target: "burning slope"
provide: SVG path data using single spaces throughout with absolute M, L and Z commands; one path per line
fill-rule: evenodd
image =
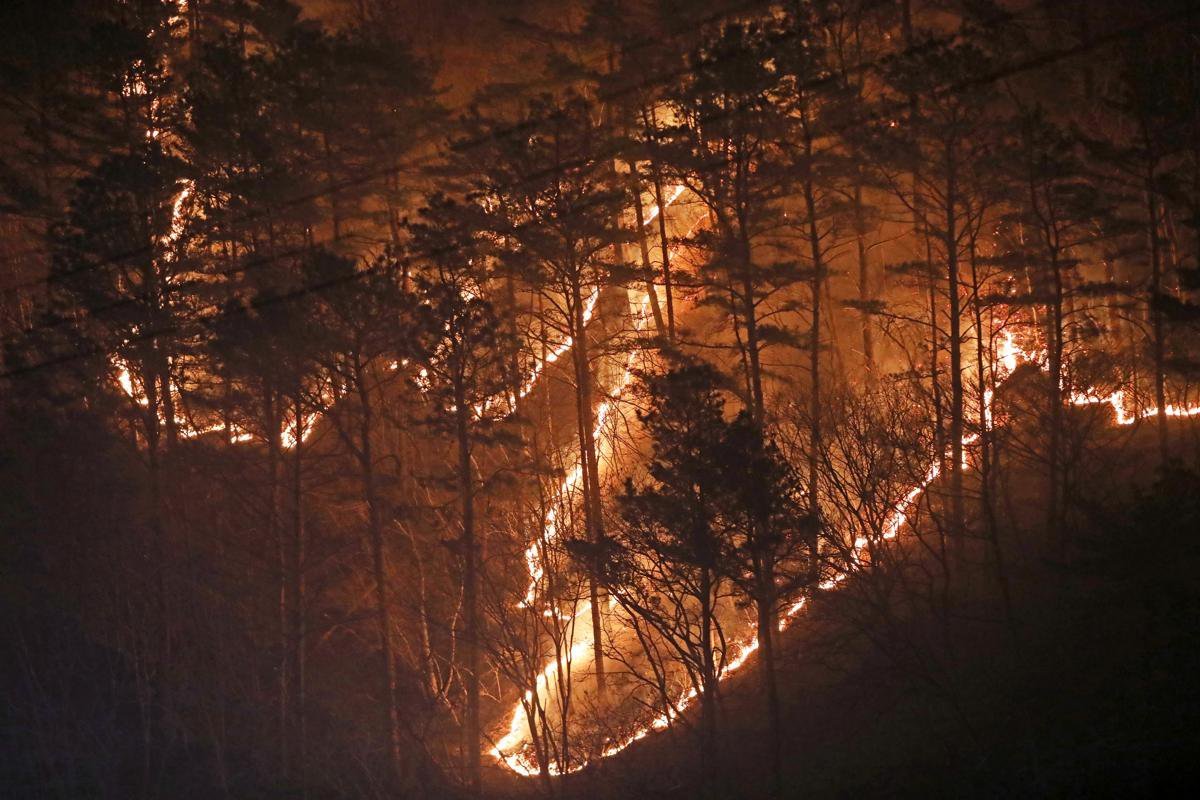
M 528 754 L 532 731 L 525 704 L 518 702 L 511 712 L 507 726 L 489 754 L 519 775 L 538 775 L 538 766 Z M 625 357 L 618 378 L 607 399 L 597 406 L 594 436 L 598 443 L 600 464 L 610 461 L 615 447 L 615 429 L 609 424 L 612 410 L 631 381 L 638 351 L 635 347 Z M 1116 424 L 1126 426 L 1159 414 L 1158 409 L 1138 407 L 1121 388 L 1105 395 L 1089 389 L 1072 392 L 1068 399 L 1073 406 L 1108 405 L 1114 409 Z M 517 607 L 527 608 L 537 602 L 537 586 L 543 577 L 542 548 L 559 536 L 558 503 L 544 519 L 540 536 L 528 545 L 524 556 L 530 580 Z M 895 539 L 928 486 L 939 477 L 946 457 L 934 457 L 923 475 L 889 514 L 883 527 L 883 539 Z M 690 689 L 682 693 L 669 709 L 627 735 L 607 745 L 599 754 L 600 759 L 613 755 L 653 732 L 664 729 L 695 700 L 696 690 Z M 568 335 L 534 363 L 517 390 L 516 399 L 526 398 L 538 385 L 544 372 L 572 348 L 574 341 Z M 185 231 L 185 215 L 194 186 L 185 181 L 173 203 L 170 229 L 160 242 L 167 260 Z M 593 647 L 591 626 L 570 624 L 592 611 L 586 602 L 567 622 L 573 632 L 566 662 L 585 666 Z M 1023 351 L 1010 334 L 1004 335 L 995 368 L 1001 380 L 1023 362 L 1042 363 L 1036 354 Z M 235 442 L 246 442 L 255 437 L 247 431 L 218 424 L 197 427 L 186 414 L 177 413 L 173 422 L 185 439 L 223 431 Z M 284 448 L 292 449 L 315 429 L 318 418 L 315 414 L 297 419 L 285 419 L 281 437 Z M 143 408 L 149 405 L 144 388 L 138 386 L 127 365 L 114 359 L 117 383 L 128 397 Z M 736 673 L 758 649 L 758 636 L 751 636 L 732 646 L 733 657 L 723 666 L 721 678 Z M 630 316 L 637 331 L 644 331 L 649 321 L 650 294 L 640 290 L 629 290 Z M 559 680 L 560 661 L 552 659 L 539 674 L 533 692 L 548 693 L 553 683 Z M 561 499 L 573 495 L 583 478 L 583 463 L 576 463 L 556 490 Z M 1200 406 L 1171 405 L 1161 412 L 1170 417 L 1200 416 Z M 593 319 L 601 296 L 598 288 L 586 298 L 584 310 L 585 325 Z M 806 606 L 803 598 L 787 609 L 778 624 L 782 631 Z M 549 764 L 551 774 L 579 771 L 589 762 L 583 761 L 567 765 Z M 847 578 L 846 571 L 824 580 L 817 589 L 833 590 Z M 861 562 L 869 543 L 861 537 L 854 542 L 856 564 Z M 982 408 L 983 424 L 990 426 L 992 415 L 990 391 Z M 619 625 L 623 624 L 612 600 L 603 612 Z M 646 214 L 643 225 L 650 225 L 661 211 L 655 206 Z M 680 197 L 684 189 L 678 186 L 666 201 L 668 206 Z M 978 441 L 979 433 L 964 437 L 962 444 L 969 446 Z M 179 387 L 170 387 L 173 395 L 179 396 Z M 148 131 L 147 136 L 157 136 L 157 131 Z
M 597 408 L 594 435 L 598 442 L 600 464 L 610 462 L 615 441 L 611 415 L 616 403 L 632 381 L 639 350 L 635 347 L 622 359 L 617 382 Z M 542 536 L 530 544 L 525 553 L 529 581 L 525 595 L 518 603 L 518 607 L 526 607 L 536 602 L 537 585 L 543 575 L 541 564 L 542 548 L 559 535 L 557 505 L 544 520 Z M 503 753 L 528 743 L 528 726 L 523 724 L 524 708 L 518 702 L 507 734 L 491 752 L 520 774 L 533 774 L 537 769 L 519 756 L 505 757 Z M 237 426 L 227 429 L 224 422 L 198 426 L 185 411 L 177 411 L 173 420 L 182 438 L 192 439 L 211 434 L 227 434 L 232 444 L 255 441 L 256 435 Z M 575 344 L 568 335 L 543 356 L 536 359 L 514 395 L 516 400 L 524 399 L 536 389 L 547 368 L 559 361 Z M 188 202 L 193 186 L 185 182 L 174 202 L 169 233 L 161 240 L 167 258 L 185 231 Z M 291 449 L 309 437 L 319 421 L 316 413 L 296 419 L 285 415 L 280 439 L 284 449 Z M 112 358 L 116 384 L 129 399 L 145 409 L 149 404 L 147 394 L 126 364 L 118 358 Z M 651 298 L 647 290 L 629 289 L 629 313 L 636 332 L 645 332 L 652 318 L 650 311 Z M 593 646 L 590 626 L 571 626 L 576 633 L 572 642 L 568 661 L 582 662 Z M 582 463 L 576 463 L 556 490 L 560 498 L 570 497 L 578 488 L 583 474 Z M 601 293 L 597 288 L 586 298 L 583 313 L 585 326 L 594 319 Z M 557 680 L 558 662 L 552 660 L 544 669 L 537 682 L 540 691 L 546 690 L 553 680 Z M 656 221 L 661 209 L 655 204 L 645 214 L 642 225 L 647 226 Z M 663 204 L 668 207 L 682 196 L 684 187 L 675 187 Z M 184 409 L 182 394 L 177 386 L 172 386 L 176 409 Z M 590 614 L 590 605 L 584 604 L 567 623 Z M 160 423 L 166 424 L 165 411 L 159 408 Z M 403 361 L 391 364 L 392 370 L 404 367 Z M 612 612 L 616 603 L 610 602 L 604 613 Z M 495 402 L 504 403 L 513 399 L 496 397 Z
M 530 776 L 538 774 L 538 765 L 524 753 L 532 741 L 531 721 L 525 704 L 533 700 L 528 691 L 524 702 L 517 702 L 510 713 L 508 726 L 488 753 L 519 775 Z M 553 682 L 559 680 L 560 664 L 585 665 L 594 651 L 593 632 L 591 626 L 572 623 L 591 614 L 591 602 L 585 602 L 565 621 L 572 633 L 568 654 L 562 661 L 551 659 L 535 680 L 539 707 L 544 707 L 540 696 L 548 694 Z M 609 424 L 611 412 L 633 379 L 638 350 L 634 348 L 625 356 L 618 379 L 609 396 L 596 408 L 596 423 L 593 433 L 598 445 L 597 459 L 602 468 L 610 462 L 615 442 L 615 428 Z M 518 603 L 518 608 L 527 608 L 536 602 L 537 587 L 544 574 L 541 563 L 545 546 L 557 538 L 559 531 L 558 516 L 560 503 L 551 508 L 543 523 L 541 535 L 526 548 L 525 559 L 529 578 L 525 595 Z M 635 331 L 644 333 L 651 321 L 651 298 L 647 290 L 629 289 L 629 312 Z M 583 475 L 583 461 L 578 460 L 556 490 L 559 498 L 569 497 L 578 489 Z M 656 204 L 644 215 L 643 226 L 649 226 L 661 211 Z M 668 207 L 677 201 L 685 189 L 677 186 L 663 204 Z M 603 613 L 610 615 L 616 610 L 615 599 L 611 598 Z M 569 338 L 556 354 L 560 354 L 570 346 Z M 557 765 L 551 765 L 551 774 L 560 774 Z M 589 301 L 587 311 L 591 311 L 595 304 Z M 555 613 L 548 608 L 545 613 Z
M 518 775 L 529 777 L 539 774 L 538 766 L 527 754 L 531 734 L 529 721 L 523 718 L 524 706 L 518 702 L 512 713 L 506 732 L 489 753 Z M 895 539 L 926 490 L 941 474 L 946 457 L 932 459 L 921 480 L 911 488 L 886 518 L 882 530 L 885 541 Z M 602 759 L 615 755 L 654 732 L 665 730 L 697 698 L 697 690 L 691 688 L 682 693 L 672 707 L 624 737 L 607 745 L 596 758 Z M 1114 409 L 1116 425 L 1126 426 L 1157 415 L 1157 408 L 1129 408 L 1123 389 L 1104 396 L 1086 390 L 1073 392 L 1069 397 L 1071 405 L 1109 404 Z M 1035 364 L 1045 371 L 1045 365 L 1037 354 L 1021 349 L 1011 332 L 1004 332 L 994 366 L 997 382 L 1003 381 L 1023 363 Z M 734 656 L 726 662 L 719 676 L 722 680 L 736 673 L 748 662 L 760 645 L 756 634 L 732 646 Z M 571 658 L 586 658 L 592 647 L 590 628 L 583 627 L 584 632 L 573 642 L 570 650 Z M 779 622 L 779 630 L 783 632 L 806 606 L 807 598 L 802 598 L 786 609 Z M 1168 405 L 1164 412 L 1171 417 L 1200 416 L 1200 404 L 1190 406 Z M 545 691 L 551 680 L 557 677 L 558 663 L 552 660 L 537 679 L 538 692 Z M 853 567 L 863 566 L 869 542 L 861 536 L 854 543 Z M 842 571 L 819 583 L 818 590 L 833 591 L 846 580 L 849 571 Z M 591 762 L 581 761 L 563 769 L 556 763 L 551 763 L 548 770 L 552 775 L 570 774 L 584 769 Z M 984 397 L 983 424 L 989 428 L 992 423 L 992 393 L 989 389 Z M 979 433 L 973 433 L 963 438 L 963 446 L 971 446 L 979 440 Z M 609 400 L 600 408 L 603 416 L 611 406 Z M 531 577 L 537 560 L 530 560 Z M 628 367 L 621 387 L 628 383 Z M 549 517 L 547 527 L 552 528 L 555 520 Z M 598 436 L 603 428 L 602 422 L 597 429 Z M 642 300 L 643 315 L 646 300 Z

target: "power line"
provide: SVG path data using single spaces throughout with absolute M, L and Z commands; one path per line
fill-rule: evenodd
M 416 162 L 409 165 L 394 165 L 372 173 L 345 179 L 338 183 L 298 197 L 260 212 L 239 218 L 236 222 L 244 223 L 272 213 L 280 207 L 311 201 L 395 172 L 419 166 Z M 538 125 L 550 118 L 533 116 L 517 123 L 499 128 L 476 138 L 456 143 L 452 150 L 459 153 L 477 148 L 488 142 L 526 131 L 537 130 Z M 858 74 L 898 59 L 951 42 L 956 38 L 956 34 L 944 37 L 933 37 L 898 52 L 861 62 L 846 70 L 846 74 Z M 649 75 L 639 82 L 628 84 L 620 90 L 598 93 L 597 99 L 603 102 L 640 90 L 665 84 L 690 72 L 690 67 L 681 66 L 656 75 Z M 28 283 L 27 287 L 64 279 L 119 263 L 135 255 L 152 254 L 153 245 L 142 245 L 134 251 L 109 257 L 73 270 Z M 308 248 L 295 248 L 275 255 L 259 257 L 226 270 L 206 274 L 206 277 L 218 278 L 268 265 L 278 260 L 304 252 Z M 104 306 L 85 309 L 87 313 L 96 314 L 148 299 L 147 293 L 125 297 Z M 730 9 L 704 18 L 701 24 L 707 24 L 722 17 L 742 12 L 762 0 L 754 0 L 735 11 Z M 51 323 L 31 327 L 27 332 L 48 329 L 73 320 L 67 316 Z M 610 151 L 595 154 L 591 161 L 619 156 L 622 150 L 618 145 Z M 523 182 L 532 181 L 559 167 L 554 167 L 528 174 Z M 1000 12 L 986 22 L 990 24 L 1009 18 L 1007 12 Z M 726 115 L 716 114 L 703 118 L 702 122 L 715 122 Z M 798 32 L 789 32 L 785 37 L 775 37 L 774 44 L 796 36 Z M 815 88 L 826 80 L 818 80 L 797 88 Z M 637 46 L 660 43 L 660 40 L 645 40 Z M 336 238 L 319 244 L 325 245 L 334 244 L 341 240 Z M 567 167 L 583 167 L 584 163 L 566 163 Z M 184 287 L 204 282 L 197 280 L 188 282 Z M 436 156 L 426 156 L 421 160 L 431 160 Z M 719 63 L 722 59 L 714 59 L 708 63 Z M 22 287 L 10 287 L 7 291 Z
M 242 226 L 288 208 L 316 201 L 400 172 L 417 169 L 441 158 L 440 151 L 381 168 L 365 171 L 328 184 L 321 188 L 280 201 L 262 210 L 236 217 L 226 214 L 221 217 L 206 219 L 209 231 L 219 224 Z M 155 244 L 145 244 L 77 269 L 0 288 L 0 292 L 8 294 L 38 287 L 56 279 L 99 269 L 140 256 L 153 255 L 156 249 Z M 597 102 L 606 103 L 644 89 L 663 85 L 688 73 L 686 65 L 660 73 L 652 78 L 596 93 Z M 451 149 L 456 153 L 468 152 L 492 140 L 534 129 L 541 120 L 531 118 L 490 132 L 477 138 L 454 142 Z M 749 1 L 700 18 L 698 25 L 707 26 L 721 19 L 748 12 L 753 8 L 765 4 L 769 0 L 747 0 Z M 634 51 L 688 35 L 695 31 L 682 31 L 657 38 L 646 37 L 627 46 L 626 51 Z M 435 143 L 441 132 L 423 133 L 410 149 Z M 466 113 L 470 109 L 470 105 L 447 111 L 449 115 Z M 10 259 L 38 253 L 39 249 L 9 256 Z M 594 61 L 601 62 L 607 56 L 599 56 Z M 319 159 L 303 166 L 321 163 Z
M 953 83 L 932 92 L 936 96 L 962 91 L 972 86 L 990 83 L 1082 54 L 1117 41 L 1155 29 L 1187 14 L 1183 11 L 1165 15 L 1138 25 L 1112 32 L 1084 44 L 1045 53 L 1001 69 Z M 372 266 L 350 274 L 307 285 L 267 298 L 254 306 L 255 310 L 280 302 L 286 302 L 310 293 L 323 291 L 348 282 L 358 280 L 377 271 L 378 267 Z M 8 370 L 0 374 L 0 378 L 16 377 L 77 359 L 108 354 L 101 347 L 88 349 Z M 151 339 L 181 330 L 184 325 L 203 324 L 250 310 L 246 305 L 221 310 L 216 313 L 139 334 L 125 343 Z M 907 100 L 897 100 L 889 106 L 881 108 L 863 117 L 833 128 L 833 132 L 844 131 L 850 127 L 886 117 L 907 107 Z M 422 254 L 428 256 L 459 250 L 455 244 L 443 249 Z M 263 259 L 263 263 L 269 263 L 287 255 L 281 254 Z M 896 57 L 892 54 L 886 59 L 877 60 L 875 65 Z M 517 226 L 521 228 L 534 224 L 532 220 Z M 601 198 L 592 203 L 604 202 Z
M 241 226 L 269 216 L 283 209 L 319 200 L 403 171 L 414 170 L 440 159 L 443 154 L 437 152 L 381 168 L 367 171 L 327 184 L 321 188 L 286 199 L 261 210 L 235 217 L 227 214 L 206 219 L 206 229 L 210 231 L 220 224 Z M 153 255 L 156 249 L 154 244 L 148 243 L 76 269 L 0 288 L 0 293 L 9 294 L 45 285 L 53 281 L 100 269 L 140 256 Z M 595 100 L 606 103 L 643 90 L 663 86 L 692 72 L 690 66 L 686 63 L 613 89 L 597 91 Z M 531 117 L 519 122 L 490 131 L 482 136 L 452 143 L 451 151 L 460 154 L 476 149 L 489 141 L 536 129 L 546 118 Z M 846 70 L 846 74 L 862 73 L 897 59 L 952 42 L 957 34 L 941 37 L 930 37 L 904 50 L 861 62 Z M 695 25 L 702 28 L 725 18 L 733 18 L 761 5 L 769 4 L 769 0 L 749 0 L 743 4 L 727 7 L 697 20 Z M 622 54 L 693 34 L 693 29 L 655 38 L 645 37 L 623 47 Z M 414 145 L 413 149 L 430 143 L 441 132 L 425 133 Z M 988 25 L 1011 18 L 1008 12 L 1000 11 L 983 22 Z M 12 259 L 40 252 L 40 249 L 8 256 Z M 598 63 L 607 60 L 606 54 L 592 60 Z M 460 108 L 448 113 L 464 113 L 468 108 Z M 593 62 L 592 67 L 604 66 Z M 318 159 L 309 164 L 320 164 Z

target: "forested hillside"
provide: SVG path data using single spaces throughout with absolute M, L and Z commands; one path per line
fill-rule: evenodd
M 463 0 L 10 0 L 0 6 L 0 682 L 0 796 L 77 798 L 1071 796 L 1158 794 L 1187 780 L 1195 737 L 1200 426 L 1200 9 L 1185 0 L 1121 3 L 1104 0 Z

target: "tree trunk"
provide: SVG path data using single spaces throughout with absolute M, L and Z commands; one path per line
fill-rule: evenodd
M 1062 530 L 1061 510 L 1062 482 L 1061 478 L 1063 413 L 1064 400 L 1062 383 L 1063 379 L 1064 326 L 1063 282 L 1057 249 L 1052 244 L 1050 255 L 1052 294 L 1050 313 L 1050 333 L 1048 344 L 1050 423 L 1048 450 L 1048 481 L 1047 518 L 1049 534 L 1061 544 Z
M 291 766 L 290 742 L 292 731 L 290 716 L 290 653 L 289 562 L 287 541 L 281 522 L 281 497 L 279 472 L 281 444 L 281 434 L 278 396 L 270 385 L 264 387 L 262 400 L 263 428 L 267 443 L 268 499 L 268 535 L 275 541 L 277 564 L 277 616 L 280 653 L 278 665 L 277 707 L 278 739 L 280 771 L 285 780 L 290 776 Z
M 154 342 L 154 351 L 159 361 L 157 368 L 161 385 L 161 396 L 163 412 L 163 421 L 167 435 L 167 441 L 168 451 L 173 450 L 177 445 L 179 437 L 177 416 L 173 394 L 171 390 L 170 373 L 170 357 L 160 352 L 159 343 Z
M 711 797 L 721 797 L 718 787 L 717 712 L 716 703 L 717 677 L 713 644 L 713 613 L 712 602 L 713 580 L 711 570 L 702 567 L 700 579 L 701 599 L 701 645 L 703 649 L 701 669 L 701 757 L 705 779 L 706 794 Z
M 808 223 L 808 235 L 812 265 L 812 275 L 810 289 L 812 307 L 809 345 L 810 367 L 810 437 L 808 459 L 808 490 L 809 512 L 813 522 L 808 544 L 810 559 L 810 580 L 815 582 L 820 573 L 818 526 L 814 523 L 820 518 L 818 467 L 822 448 L 820 347 L 821 303 L 825 269 L 818 225 L 815 189 L 811 176 L 811 167 L 813 151 L 811 135 L 805 127 L 805 144 L 809 173 L 804 183 L 804 193 Z
M 373 420 L 371 400 L 367 384 L 366 368 L 357 352 L 354 356 L 355 381 L 360 407 L 359 451 L 360 477 L 367 508 L 367 526 L 372 558 L 372 567 L 376 604 L 376 618 L 381 650 L 381 674 L 384 708 L 383 720 L 385 741 L 389 742 L 389 755 L 395 775 L 399 779 L 402 770 L 400 724 L 397 700 L 397 683 L 391 627 L 386 560 L 383 531 L 382 504 L 378 494 L 371 439 Z
M 980 500 L 988 541 L 992 551 L 996 577 L 1005 611 L 1008 626 L 1015 639 L 1015 622 L 1009 585 L 996 517 L 993 490 L 993 462 L 992 431 L 989 396 L 994 390 L 990 380 L 992 359 L 984 356 L 991 353 L 990 336 L 985 337 L 981 285 L 977 262 L 977 250 L 975 240 L 972 236 L 970 267 L 972 286 L 972 306 L 977 340 L 975 366 L 978 377 L 978 400 L 980 412 L 980 431 L 979 436 L 980 458 L 979 466 L 981 487 Z
M 470 406 L 465 395 L 462 376 L 456 376 L 455 393 L 459 483 L 461 507 L 464 607 L 465 605 L 466 691 L 467 697 L 463 744 L 464 773 L 465 781 L 472 796 L 479 797 L 481 789 L 480 671 L 480 641 L 478 587 L 478 565 L 475 526 L 474 492 L 475 486 L 471 457 L 469 422 Z
M 740 219 L 739 225 L 743 313 L 743 323 L 746 333 L 746 350 L 748 369 L 748 381 L 751 389 L 750 410 L 752 419 L 760 426 L 764 424 L 765 404 L 761 372 L 757 312 L 753 274 L 751 246 L 745 221 Z
M 164 501 L 161 438 L 157 381 L 143 377 L 147 405 L 143 413 L 145 429 L 151 502 L 150 526 L 155 560 L 155 602 L 158 614 L 156 622 L 146 626 L 154 630 L 161 648 L 162 663 L 170 663 L 172 649 L 173 625 L 167 580 L 166 510 Z M 135 661 L 142 739 L 141 795 L 148 798 L 153 794 L 151 771 L 153 758 L 155 701 L 163 691 L 162 678 L 148 667 L 138 668 L 149 659 L 135 631 L 133 637 L 142 661 Z
M 929 230 L 924 222 L 920 164 L 918 160 L 912 175 L 912 216 L 913 234 L 918 240 L 918 247 L 923 239 L 924 244 L 926 269 L 930 272 L 926 279 L 930 326 L 930 342 L 929 373 L 934 415 L 934 438 L 937 457 L 944 471 L 946 464 L 946 454 L 943 407 L 939 359 L 940 341 L 937 313 L 937 296 L 936 281 L 932 274 L 932 253 Z M 902 34 L 906 51 L 912 52 L 915 48 L 915 42 L 911 0 L 902 0 L 901 13 Z M 916 126 L 919 109 L 919 97 L 911 92 L 908 96 L 908 112 L 910 125 Z
M 1159 207 L 1157 195 L 1153 187 L 1153 169 L 1147 181 L 1146 193 L 1149 217 L 1148 231 L 1151 260 L 1151 282 L 1149 294 L 1149 306 L 1152 336 L 1152 348 L 1154 367 L 1154 386 L 1157 415 L 1157 429 L 1161 462 L 1165 463 L 1169 456 L 1169 446 L 1166 411 L 1165 386 L 1165 326 L 1159 299 L 1162 289 L 1162 259 L 1158 227 Z
M 871 294 L 868 251 L 866 237 L 866 224 L 862 193 L 861 168 L 857 177 L 854 192 L 854 207 L 858 271 L 858 297 L 860 305 L 860 321 L 863 352 L 863 362 L 867 388 L 874 388 L 877 378 L 871 315 L 867 310 L 867 306 L 871 299 Z
M 325 160 L 328 199 L 329 197 L 330 214 L 333 240 L 338 241 L 341 237 L 341 210 L 338 198 L 336 176 L 338 172 L 334 164 L 332 146 L 327 131 L 322 131 L 321 136 L 323 152 Z
M 299 766 L 303 793 L 307 796 L 307 718 L 306 703 L 307 673 L 306 650 L 306 617 L 305 606 L 306 584 L 304 572 L 307 546 L 304 519 L 303 452 L 303 409 L 300 390 L 296 389 L 294 398 L 295 432 L 292 465 L 292 484 L 293 540 L 290 567 L 292 625 L 290 646 L 292 663 L 292 676 L 296 729 L 296 762 Z
M 962 556 L 965 546 L 965 525 L 963 471 L 964 398 L 962 374 L 961 310 L 957 218 L 957 184 L 954 154 L 950 152 L 947 159 L 948 171 L 945 205 L 946 215 L 945 245 L 946 249 L 949 328 L 949 363 L 951 386 L 949 435 L 951 439 L 950 489 L 951 495 L 951 532 L 954 538 L 956 554 Z
M 594 544 L 602 542 L 604 535 L 601 513 L 599 471 L 595 440 L 595 426 L 592 402 L 593 396 L 591 366 L 589 362 L 586 325 L 583 314 L 583 299 L 580 285 L 577 281 L 571 286 L 572 296 L 571 301 L 574 334 L 572 347 L 576 381 L 577 421 L 580 452 L 585 519 L 589 540 Z M 599 565 L 593 565 L 589 577 L 594 664 L 598 695 L 603 696 L 606 691 L 605 668 L 603 650 L 603 636 L 600 611 L 600 590 L 596 575 Z
M 640 182 L 637 170 L 636 163 L 631 161 L 630 168 L 633 186 L 631 194 L 635 213 L 635 222 L 637 230 L 637 237 L 648 296 L 651 308 L 656 330 L 660 338 L 667 336 L 667 332 L 653 276 L 653 269 L 645 230 L 646 226 L 642 207 Z M 663 213 L 660 207 L 659 214 Z
M 667 317 L 667 329 L 669 341 L 673 344 L 676 339 L 675 317 L 673 299 L 673 282 L 670 263 L 669 242 L 666 224 L 666 212 L 665 199 L 662 189 L 661 171 L 656 163 L 652 163 L 653 180 L 656 203 L 658 208 L 657 218 L 662 258 L 662 269 Z
M 757 632 L 760 652 L 760 668 L 765 689 L 770 733 L 771 765 L 773 796 L 780 797 L 782 790 L 782 726 L 775 661 L 774 640 L 777 623 L 774 611 L 773 596 L 769 591 L 757 600 L 758 630 Z

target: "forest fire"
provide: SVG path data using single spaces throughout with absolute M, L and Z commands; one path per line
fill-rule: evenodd
M 1193 676 L 1200 657 L 1189 609 L 1200 607 L 1200 500 L 1200 74 L 1196 4 L 934 0 L 761 3 L 592 0 L 439 3 L 414 0 L 14 0 L 0 5 L 0 502 L 1 617 L 13 657 L 0 662 L 12 733 L 0 749 L 0 796 L 112 797 L 717 797 L 1176 794 L 1200 726 Z
M 558 536 L 558 515 L 562 501 L 573 496 L 578 489 L 583 476 L 582 458 L 568 474 L 556 491 L 561 503 L 550 510 L 544 522 L 540 536 L 524 551 L 529 580 L 525 595 L 517 605 L 522 609 L 537 603 L 537 587 L 545 574 L 541 565 L 545 548 Z M 524 703 L 518 702 L 511 712 L 511 718 L 506 732 L 488 752 L 519 775 L 530 776 L 538 774 L 538 768 L 520 753 L 533 735 L 526 704 L 536 698 L 527 696 Z M 612 448 L 612 436 L 604 437 L 610 412 L 633 380 L 633 369 L 636 351 L 630 351 L 622 366 L 620 377 L 609 398 L 598 405 L 593 437 Z M 649 308 L 652 302 L 649 292 L 631 293 L 629 314 L 636 332 L 643 332 L 651 319 Z M 565 661 L 572 664 L 594 646 L 590 633 L 580 628 L 575 634 Z M 540 693 L 548 687 L 551 679 L 557 679 L 560 667 L 558 659 L 549 662 L 536 679 L 534 691 Z M 590 603 L 586 603 L 567 621 L 575 632 L 574 621 L 586 617 L 591 611 Z M 663 205 L 669 208 L 684 192 L 684 187 L 677 187 Z M 655 204 L 646 216 L 643 224 L 648 225 L 663 211 Z M 590 299 L 585 318 L 590 319 L 595 303 Z M 526 384 L 533 384 L 540 370 Z M 600 463 L 608 461 L 601 452 Z M 616 603 L 610 602 L 608 610 L 612 611 Z M 612 754 L 624 748 L 613 749 Z
M 1123 426 L 1132 425 L 1142 420 L 1157 416 L 1159 412 L 1157 407 L 1130 408 L 1126 400 L 1126 391 L 1118 390 L 1102 397 L 1088 391 L 1079 391 L 1072 393 L 1069 399 L 1072 405 L 1080 406 L 1089 405 L 1109 405 L 1113 409 L 1116 423 Z M 1165 416 L 1182 418 L 1200 415 L 1200 403 L 1192 405 L 1167 404 L 1164 408 Z
M 528 692 L 524 702 L 514 706 L 506 732 L 488 752 L 516 774 L 533 778 L 541 773 L 539 765 L 522 754 L 531 736 L 527 705 L 532 699 Z M 653 733 L 664 730 L 697 699 L 698 691 L 694 688 L 687 690 L 664 712 L 619 740 L 605 746 L 597 758 L 613 757 Z M 942 460 L 934 457 L 921 481 L 912 487 L 886 518 L 882 530 L 882 540 L 894 540 L 910 521 L 910 513 L 929 486 L 942 475 Z M 1045 369 L 1045 352 L 1023 349 L 1010 330 L 1001 333 L 994 370 L 1000 383 L 1022 364 L 1033 364 Z M 1091 390 L 1076 390 L 1069 395 L 1071 405 L 1112 405 L 1116 425 L 1126 426 L 1157 415 L 1157 408 L 1147 408 L 1134 413 L 1126 409 L 1123 389 L 1099 398 Z M 737 673 L 759 649 L 759 637 L 753 636 L 747 640 L 733 645 L 736 655 L 725 664 L 718 677 L 723 680 Z M 535 588 L 543 573 L 539 565 L 540 542 L 535 542 L 526 553 L 531 579 L 523 604 L 533 603 Z M 582 659 L 594 646 L 587 633 L 579 633 L 566 659 L 567 663 Z M 809 597 L 803 596 L 787 608 L 778 623 L 778 631 L 785 631 L 793 619 L 807 606 Z M 543 692 L 557 675 L 560 661 L 549 662 L 537 679 L 537 692 Z M 1171 404 L 1166 407 L 1166 415 L 1174 417 L 1200 416 L 1200 405 L 1182 406 Z M 816 589 L 832 592 L 848 578 L 850 572 L 842 571 L 820 582 Z M 559 491 L 565 496 L 578 487 L 583 465 L 577 465 Z M 594 762 L 580 761 L 564 772 L 556 762 L 549 765 L 549 774 L 558 775 L 582 771 Z M 867 554 L 870 542 L 860 536 L 854 541 L 856 565 Z M 987 391 L 983 412 L 987 427 L 992 425 L 992 390 Z M 596 436 L 600 435 L 612 400 L 600 405 Z M 552 539 L 555 533 L 554 513 L 547 519 L 545 540 Z M 645 323 L 648 298 L 643 298 L 637 319 Z M 628 384 L 631 373 L 628 363 L 616 395 Z M 963 438 L 963 446 L 974 444 L 980 436 L 973 433 Z M 591 606 L 585 606 L 575 616 L 581 618 L 588 614 Z M 969 468 L 964 450 L 964 469 Z M 612 611 L 616 604 L 610 602 L 608 611 Z
M 505 735 L 488 751 L 515 773 L 524 777 L 534 777 L 540 773 L 539 765 L 521 753 L 532 735 L 526 705 L 531 699 L 527 694 L 525 701 L 514 708 Z M 693 688 L 687 690 L 663 713 L 618 741 L 609 743 L 597 757 L 605 758 L 616 755 L 655 732 L 664 730 L 697 699 L 698 691 Z M 934 458 L 922 481 L 910 489 L 903 499 L 889 514 L 883 526 L 882 539 L 894 540 L 909 521 L 910 512 L 925 491 L 941 474 L 941 460 Z M 1019 347 L 1011 333 L 1005 332 L 997 358 L 1002 377 L 1013 372 L 1021 362 L 1032 362 L 1031 355 Z M 719 675 L 722 681 L 738 672 L 759 649 L 759 639 L 756 635 L 733 645 L 735 654 L 724 666 Z M 540 543 L 535 543 L 526 555 L 532 579 L 523 604 L 533 602 L 535 587 L 543 575 L 537 561 Z M 807 605 L 809 597 L 801 597 L 787 608 L 778 623 L 778 631 L 784 632 L 790 623 Z M 576 661 L 592 649 L 592 643 L 585 632 L 572 645 L 567 661 Z M 559 661 L 550 662 L 536 680 L 537 692 L 543 691 L 558 673 Z M 849 573 L 843 571 L 821 581 L 817 587 L 820 591 L 832 591 L 845 581 Z M 581 771 L 594 762 L 580 761 L 564 772 L 558 764 L 549 765 L 550 773 L 556 775 Z M 561 487 L 564 495 L 577 486 L 582 466 L 578 465 Z M 855 540 L 856 560 L 867 553 L 869 542 L 863 537 Z M 600 406 L 597 436 L 604 427 L 604 418 L 612 404 L 609 400 Z M 554 517 L 549 517 L 546 526 L 546 540 L 554 535 Z M 628 382 L 632 371 L 627 363 L 618 395 Z M 645 321 L 647 301 L 644 297 L 637 319 Z M 586 606 L 575 616 L 584 618 L 591 608 Z M 976 433 L 964 439 L 964 444 L 971 444 L 977 437 Z M 990 424 L 991 405 L 984 409 Z

